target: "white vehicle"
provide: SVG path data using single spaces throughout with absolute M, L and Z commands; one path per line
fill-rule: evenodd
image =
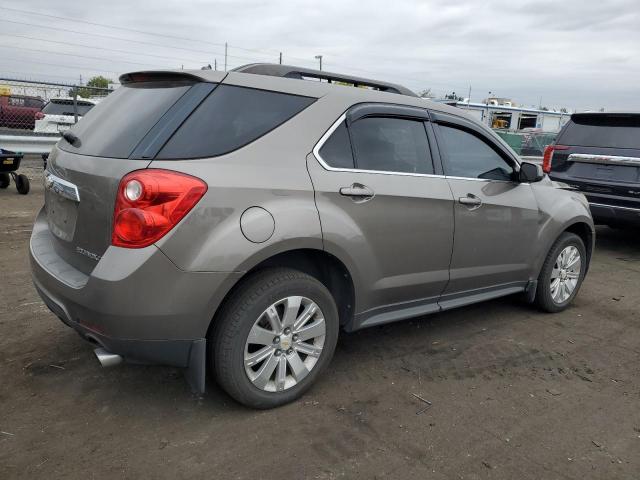
M 43 108 L 41 112 L 36 112 L 35 117 L 35 125 L 34 132 L 43 133 L 59 133 L 67 130 L 75 124 L 74 101 L 72 98 L 52 98 Z M 77 99 L 77 113 L 79 119 L 96 105 L 97 101 L 89 99 Z

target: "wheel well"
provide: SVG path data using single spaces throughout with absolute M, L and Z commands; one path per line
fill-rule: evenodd
M 565 231 L 573 233 L 579 236 L 583 241 L 585 245 L 587 256 L 587 268 L 591 258 L 593 242 L 593 232 L 590 226 L 586 223 L 580 222 L 581 223 L 576 223 L 568 227 Z
M 338 258 L 324 251 L 311 249 L 299 249 L 281 253 L 264 260 L 247 272 L 226 295 L 218 310 L 220 311 L 224 303 L 238 287 L 242 285 L 246 278 L 258 271 L 273 267 L 282 267 L 294 269 L 305 273 L 317 279 L 329 290 L 335 300 L 339 315 L 340 325 L 345 325 L 353 318 L 355 294 L 352 278 L 347 268 Z

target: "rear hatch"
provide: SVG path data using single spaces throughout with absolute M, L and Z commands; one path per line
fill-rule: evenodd
M 120 77 L 122 85 L 87 113 L 83 120 L 64 133 L 48 160 L 45 197 L 47 220 L 57 253 L 76 269 L 88 275 L 111 243 L 114 209 L 120 180 L 127 174 L 135 170 L 147 168 L 153 160 L 176 160 L 214 157 L 227 154 L 259 139 L 313 103 L 318 98 L 232 85 L 221 85 L 225 72 L 208 72 L 205 79 L 188 73 L 156 72 L 139 72 Z
M 159 136 L 156 126 L 165 115 L 175 114 L 176 105 L 197 84 L 195 80 L 184 76 L 175 78 L 146 78 L 124 84 L 88 112 L 81 122 L 73 126 L 57 144 L 49 158 L 45 175 L 45 209 L 48 223 L 56 252 L 72 266 L 86 274 L 91 272 L 110 244 L 114 206 L 118 186 L 122 177 L 131 171 L 146 168 L 151 161 L 135 148 Z
M 640 114 L 626 113 L 584 113 L 574 114 L 557 138 L 553 153 L 550 176 L 555 180 L 563 181 L 582 190 L 591 202 L 638 208 L 640 201 Z

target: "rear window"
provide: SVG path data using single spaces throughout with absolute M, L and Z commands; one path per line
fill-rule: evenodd
M 211 157 L 225 154 L 244 146 L 277 127 L 313 103 L 315 98 L 227 85 L 220 85 L 202 102 L 173 135 L 157 155 L 157 159 L 174 159 Z
M 74 104 L 72 99 L 68 100 L 53 100 L 46 104 L 42 111 L 44 114 L 55 115 L 61 115 L 74 116 Z M 79 116 L 85 116 L 94 106 L 94 104 L 78 101 L 77 104 L 77 111 Z
M 581 146 L 638 149 L 640 145 L 640 115 L 610 114 L 574 114 L 558 138 L 557 143 L 572 146 Z
M 136 146 L 169 108 L 190 88 L 191 83 L 181 82 L 142 82 L 122 85 L 88 112 L 71 130 L 80 140 L 80 147 L 74 147 L 63 139 L 59 144 L 61 149 L 85 155 L 118 158 L 128 158 Z

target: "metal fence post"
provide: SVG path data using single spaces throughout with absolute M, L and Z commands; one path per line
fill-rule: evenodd
M 78 114 L 77 101 L 78 91 L 78 87 L 74 87 L 73 92 L 74 92 L 73 97 L 74 118 L 74 123 L 78 123 Z

